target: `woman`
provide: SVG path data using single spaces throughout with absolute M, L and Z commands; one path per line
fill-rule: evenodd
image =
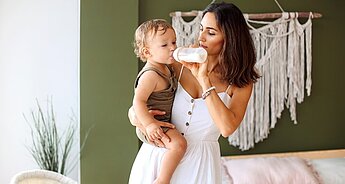
M 213 3 L 204 10 L 200 26 L 199 42 L 199 46 L 205 48 L 208 54 L 207 62 L 201 64 L 182 62 L 183 65 L 175 63 L 173 67 L 179 82 L 174 101 L 171 120 L 178 130 L 184 136 L 187 141 L 187 149 L 184 157 L 175 171 L 171 180 L 171 184 L 190 183 L 199 183 L 216 184 L 221 183 L 221 174 L 220 151 L 218 140 L 219 136 L 227 137 L 235 131 L 242 121 L 252 91 L 253 85 L 259 76 L 254 69 L 255 59 L 255 55 L 253 43 L 247 26 L 242 13 L 235 5 L 226 3 Z M 129 182 L 132 183 L 152 183 L 160 167 L 160 161 L 166 149 L 152 145 L 143 144 L 133 165 Z M 158 145 L 162 146 L 159 140 L 163 136 L 161 129 L 157 126 L 157 135 L 156 140 Z M 140 125 L 131 112 L 129 116 L 134 125 Z M 165 125 L 161 122 L 160 126 Z

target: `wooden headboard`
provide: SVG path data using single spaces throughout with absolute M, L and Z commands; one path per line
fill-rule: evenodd
M 237 159 L 249 158 L 264 157 L 291 157 L 291 156 L 303 158 L 314 159 L 331 158 L 335 158 L 344 157 L 345 159 L 345 149 L 334 149 L 330 150 L 324 150 L 310 151 L 290 152 L 279 153 L 259 154 L 244 155 L 234 156 L 223 156 L 224 158 Z

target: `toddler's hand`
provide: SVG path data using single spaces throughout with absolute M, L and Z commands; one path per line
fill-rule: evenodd
M 149 124 L 149 125 L 145 127 L 147 137 L 149 141 L 153 142 L 158 139 L 161 139 L 163 137 L 164 133 L 162 129 L 159 125 L 155 123 L 153 123 Z

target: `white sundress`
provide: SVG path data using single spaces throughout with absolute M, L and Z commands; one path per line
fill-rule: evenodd
M 174 173 L 171 180 L 170 184 L 218 184 L 222 183 L 221 174 L 221 157 L 218 139 L 220 135 L 220 132 L 213 121 L 208 111 L 205 101 L 200 98 L 194 99 L 186 92 L 179 82 L 175 97 L 172 112 L 172 123 L 176 126 L 177 130 L 182 133 L 187 141 L 187 149 L 185 154 Z M 156 178 L 161 165 L 161 160 L 166 149 L 157 147 L 143 143 L 133 164 L 129 180 L 129 184 L 152 184 Z M 219 96 L 225 104 L 229 104 L 230 100 L 230 96 L 225 92 L 220 92 Z

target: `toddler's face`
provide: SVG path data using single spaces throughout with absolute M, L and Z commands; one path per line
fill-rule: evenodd
M 173 58 L 173 52 L 176 48 L 176 36 L 174 30 L 169 28 L 165 31 L 161 28 L 160 27 L 155 35 L 152 34 L 151 38 L 149 39 L 148 40 L 147 46 L 150 53 L 150 55 L 147 59 L 148 61 L 160 63 L 165 64 L 171 64 L 175 61 Z

